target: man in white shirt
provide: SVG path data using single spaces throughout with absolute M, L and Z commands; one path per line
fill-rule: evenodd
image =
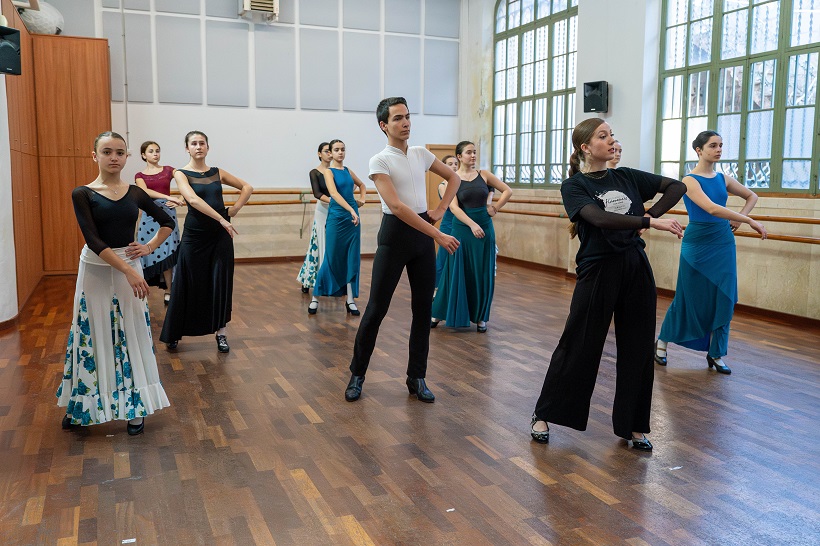
M 370 298 L 358 330 L 350 368 L 352 375 L 345 392 L 345 399 L 352 402 L 359 399 L 368 365 L 374 349 L 380 325 L 387 313 L 393 293 L 406 266 L 411 290 L 412 323 L 409 341 L 409 353 L 406 384 L 410 393 L 423 402 L 433 402 L 435 398 L 425 383 L 435 276 L 435 242 L 452 254 L 459 246 L 458 240 L 441 232 L 432 225 L 441 218 L 460 186 L 459 176 L 424 147 L 408 147 L 410 132 L 410 116 L 406 101 L 401 97 L 392 97 L 380 101 L 376 112 L 379 125 L 388 138 L 388 146 L 370 160 L 370 177 L 376 184 L 384 213 L 378 237 L 378 245 L 373 264 Z M 436 209 L 427 211 L 425 173 L 428 169 L 449 182 L 441 202 Z

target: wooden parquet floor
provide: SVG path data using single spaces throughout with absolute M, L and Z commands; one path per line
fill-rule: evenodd
M 212 337 L 184 338 L 175 354 L 157 345 L 160 372 L 172 406 L 147 419 L 145 434 L 129 438 L 121 421 L 71 432 L 60 430 L 61 411 L 54 396 L 62 369 L 74 278 L 45 278 L 15 328 L 0 332 L 0 544 L 324 545 L 511 544 L 693 545 L 698 544 L 817 544 L 820 533 L 820 330 L 762 320 L 750 315 L 736 315 L 727 361 L 735 373 L 727 377 L 707 370 L 704 355 L 672 346 L 669 368 L 656 368 L 651 440 L 656 448 L 650 455 L 634 451 L 612 434 L 610 420 L 614 383 L 614 342 L 609 334 L 586 433 L 554 426 L 549 446 L 530 441 L 528 423 L 551 354 L 564 323 L 574 282 L 561 276 L 504 263 L 499 264 L 496 298 L 488 334 L 439 328 L 431 332 L 429 383 L 438 400 L 427 405 L 408 397 L 404 382 L 409 316 L 409 288 L 403 279 L 383 327 L 360 402 L 345 403 L 343 396 L 358 319 L 346 315 L 342 300 L 324 299 L 318 315 L 310 317 L 295 279 L 299 263 L 237 266 L 233 321 L 229 327 L 230 354 L 219 355 Z M 165 314 L 159 290 L 150 295 L 155 340 Z M 371 260 L 363 261 L 362 310 L 369 290 Z M 659 300 L 659 322 L 670 301 Z

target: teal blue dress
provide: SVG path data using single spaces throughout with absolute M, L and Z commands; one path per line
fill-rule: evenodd
M 667 312 L 661 328 L 659 339 L 677 344 L 694 350 L 705 351 L 714 359 L 727 355 L 729 328 L 737 298 L 737 273 L 735 239 L 729 221 L 711 215 L 694 203 L 687 195 L 683 198 L 689 217 L 689 221 L 682 241 L 678 276 L 675 297 Z M 725 206 L 728 198 L 725 180 L 720 172 L 710 178 L 690 174 L 700 185 L 706 195 L 716 204 Z
M 437 287 L 449 253 L 444 247 L 439 247 L 436 258 L 436 276 L 435 281 Z M 449 235 L 451 234 L 453 220 L 454 216 L 448 207 L 442 218 L 439 229 L 442 233 Z
M 325 256 L 317 274 L 314 289 L 314 296 L 344 296 L 347 291 L 347 284 L 351 284 L 353 297 L 358 297 L 359 289 L 360 255 L 360 225 L 353 225 L 351 214 L 332 198 L 325 226 Z M 354 182 L 347 168 L 342 169 L 331 169 L 337 190 L 343 199 L 358 213 L 358 208 L 354 196 Z
M 450 235 L 456 238 L 461 244 L 454 254 L 447 254 L 433 303 L 432 316 L 445 322 L 448 327 L 469 327 L 471 322 L 475 323 L 488 321 L 494 292 L 495 268 L 496 252 L 495 235 L 492 218 L 487 211 L 487 200 L 490 189 L 480 175 L 471 181 L 462 181 L 456 196 L 459 205 L 468 217 L 477 223 L 483 230 L 486 235 L 482 238 L 476 238 L 469 227 L 454 216 Z

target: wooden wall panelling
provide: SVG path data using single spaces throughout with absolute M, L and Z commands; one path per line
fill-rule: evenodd
M 427 195 L 428 209 L 432 209 L 438 206 L 441 200 L 438 194 L 438 186 L 443 179 L 429 170 L 426 174 Z M 445 156 L 454 154 L 455 145 L 450 145 L 430 144 L 425 147 L 430 151 L 440 160 Z
M 12 180 L 14 231 L 17 283 L 18 309 L 22 309 L 31 294 L 43 276 L 43 267 L 40 198 L 38 174 L 38 159 L 34 156 L 17 151 L 12 151 Z
M 37 121 L 37 139 L 41 156 L 74 156 L 73 108 L 71 84 L 72 80 L 68 43 L 75 39 L 65 37 L 37 35 L 33 37 L 34 53 L 35 91 Z
M 21 57 L 22 78 L 20 86 L 22 95 L 19 107 L 20 123 L 20 130 L 22 142 L 22 152 L 38 156 L 37 135 L 37 121 L 35 97 L 35 83 L 34 64 L 33 41 L 28 32 L 21 31 Z
M 43 256 L 44 271 L 48 273 L 77 272 L 77 250 L 80 246 L 76 221 L 71 200 L 71 193 L 75 186 L 75 157 L 57 157 L 41 156 L 39 160 L 42 210 Z
M 78 157 L 89 157 L 95 137 L 103 131 L 111 130 L 111 111 L 108 42 L 103 39 L 74 39 L 69 45 L 71 61 L 71 73 L 74 155 Z

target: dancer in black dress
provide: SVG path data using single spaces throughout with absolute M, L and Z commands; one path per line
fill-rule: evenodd
M 561 192 L 566 211 L 580 240 L 580 247 L 576 258 L 577 280 L 565 328 L 553 354 L 531 422 L 531 437 L 545 444 L 549 439 L 549 422 L 585 431 L 603 348 L 614 315 L 617 348 L 616 369 L 617 374 L 612 419 L 615 434 L 631 442 L 635 449 L 650 451 L 652 446 L 648 439 L 653 380 L 653 346 L 656 317 L 656 291 L 653 274 L 640 235 L 641 230 L 651 228 L 670 232 L 680 238 L 683 230 L 677 220 L 659 218 L 678 202 L 687 189 L 682 182 L 629 168 L 609 169 L 605 165 L 615 154 L 613 138 L 609 124 L 596 117 L 577 124 L 572 134 L 573 152 L 570 159 L 570 177 L 562 183 Z M 646 212 L 643 203 L 659 193 L 663 196 Z
M 207 335 L 215 332 L 219 352 L 226 353 L 230 350 L 226 336 L 226 325 L 231 319 L 234 261 L 233 237 L 238 233 L 230 221 L 248 201 L 254 189 L 245 181 L 217 167 L 208 167 L 205 162 L 209 148 L 207 136 L 199 131 L 190 131 L 185 138 L 186 148 L 191 158 L 185 168 L 174 171 L 174 178 L 181 193 L 189 205 L 189 211 L 186 216 L 170 303 L 160 338 L 172 350 L 177 348 L 178 342 L 183 336 Z M 222 183 L 240 190 L 240 194 L 233 206 L 225 207 L 222 191 Z

